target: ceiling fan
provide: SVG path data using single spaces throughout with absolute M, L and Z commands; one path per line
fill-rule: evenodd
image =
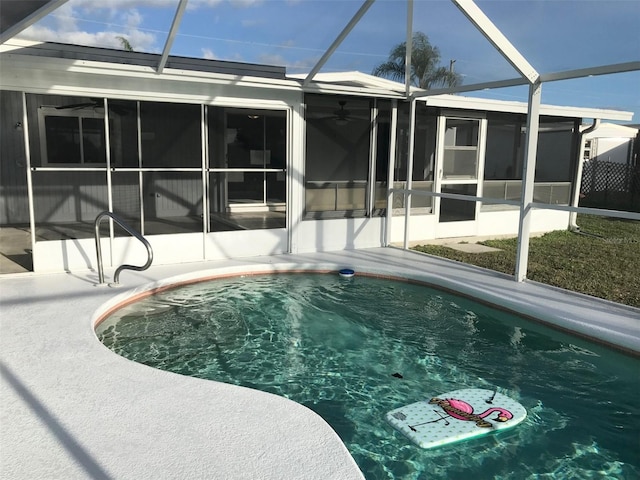
M 70 104 L 54 107 L 58 110 L 63 110 L 72 109 L 70 110 L 88 109 L 90 108 L 94 110 L 104 108 L 103 98 L 99 98 L 91 97 L 89 102 L 86 102 Z M 109 103 L 109 109 L 110 111 L 119 115 L 125 115 L 129 114 L 131 110 L 125 106 L 112 103 Z
M 344 125 L 351 121 L 351 116 L 350 118 L 351 112 L 345 109 L 346 101 L 342 100 L 338 102 L 340 106 L 340 108 L 334 111 L 333 119 L 336 123 L 340 125 Z
M 103 100 L 99 98 L 91 98 L 89 102 L 76 103 L 72 104 L 64 105 L 55 107 L 56 109 L 61 110 L 70 109 L 95 108 L 103 108 Z

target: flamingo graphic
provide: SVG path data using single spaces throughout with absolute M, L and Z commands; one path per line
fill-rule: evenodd
M 472 406 L 465 401 L 453 398 L 445 399 L 434 397 L 428 403 L 435 404 L 441 407 L 447 413 L 446 417 L 439 414 L 439 419 L 414 425 L 408 427 L 415 432 L 415 427 L 421 425 L 438 422 L 444 419 L 447 424 L 447 416 L 465 421 L 474 421 L 478 427 L 485 428 L 492 428 L 493 424 L 483 419 L 497 411 L 497 417 L 491 420 L 501 422 L 505 422 L 514 417 L 512 413 L 505 409 L 497 407 L 490 408 L 479 414 L 475 414 Z

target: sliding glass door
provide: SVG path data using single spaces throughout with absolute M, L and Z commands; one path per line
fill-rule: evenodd
M 209 161 L 209 231 L 275 228 L 285 228 L 286 200 L 287 116 L 286 111 L 245 109 L 221 107 L 209 107 L 208 113 Z

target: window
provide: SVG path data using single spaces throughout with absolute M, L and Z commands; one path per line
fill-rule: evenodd
M 41 155 L 43 165 L 59 166 L 70 165 L 97 166 L 106 165 L 106 145 L 103 112 L 89 107 L 71 108 L 67 109 L 45 106 L 41 106 L 38 111 L 39 115 L 38 119 L 39 123 Z
M 446 125 L 443 167 L 443 179 L 461 178 L 467 178 L 472 179 L 477 178 L 478 144 L 478 136 L 479 120 L 471 119 L 465 119 L 447 118 Z
M 590 160 L 591 158 L 592 145 L 592 141 L 588 139 L 585 143 L 583 153 L 583 160 Z
M 245 109 L 222 107 L 208 107 L 209 193 L 209 231 L 218 231 L 244 229 L 285 228 L 286 214 L 287 111 Z

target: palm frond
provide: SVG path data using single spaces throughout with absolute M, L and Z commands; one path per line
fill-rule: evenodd
M 441 58 L 438 47 L 431 45 L 427 35 L 422 32 L 414 32 L 412 39 L 411 74 L 410 83 L 421 88 L 427 89 L 437 87 L 452 87 L 462 84 L 462 76 L 444 67 L 438 66 Z M 392 48 L 387 61 L 374 68 L 373 75 L 400 81 L 405 81 L 406 42 L 402 42 Z

